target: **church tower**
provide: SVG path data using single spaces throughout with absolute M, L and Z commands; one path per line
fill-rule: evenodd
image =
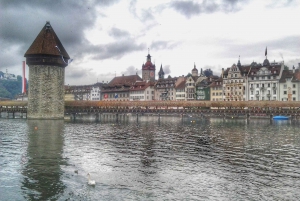
M 147 59 L 146 63 L 142 65 L 142 79 L 145 81 L 149 80 L 150 81 L 155 81 L 155 72 L 156 68 L 154 64 L 152 64 L 151 59 L 151 57 L 149 53 L 148 52 Z
M 198 76 L 198 68 L 197 70 L 196 66 L 194 62 L 194 68 L 192 70 L 192 76 Z
M 161 64 L 160 71 L 158 73 L 159 79 L 164 79 L 164 76 L 165 74 L 162 68 L 162 66 Z
M 68 64 L 70 58 L 53 29 L 49 22 L 46 23 L 25 54 L 27 64 L 29 68 L 29 85 L 28 104 L 27 115 L 28 119 L 64 119 L 64 88 L 65 68 Z

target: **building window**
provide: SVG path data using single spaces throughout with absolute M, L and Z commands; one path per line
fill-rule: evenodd
M 297 85 L 293 84 L 293 88 L 296 88 L 296 86 Z
M 285 96 L 287 93 L 287 91 L 284 91 Z
M 283 87 L 285 90 L 287 87 L 287 85 L 285 83 Z
M 292 95 L 293 93 L 295 96 L 296 92 L 297 91 L 292 91 Z

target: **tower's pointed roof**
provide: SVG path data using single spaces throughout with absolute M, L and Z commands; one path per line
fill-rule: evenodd
M 151 56 L 148 52 L 147 59 L 146 63 L 142 66 L 142 70 L 155 70 L 155 63 L 154 65 L 151 61 Z
M 26 52 L 24 56 L 25 57 L 36 55 L 36 56 L 41 55 L 58 56 L 62 56 L 66 59 L 70 59 L 69 55 L 68 54 L 57 36 L 54 30 L 50 24 L 51 23 L 47 21 L 45 25 L 33 42 L 29 48 Z M 55 47 L 58 46 L 59 50 Z M 60 49 L 61 53 L 59 51 Z
M 163 68 L 162 67 L 162 63 L 160 69 L 159 74 L 164 74 Z
M 196 66 L 194 62 L 194 69 L 193 67 L 192 71 L 197 71 L 198 73 L 198 68 L 197 70 Z
M 241 65 L 240 60 L 240 55 L 237 63 L 237 65 L 240 69 Z

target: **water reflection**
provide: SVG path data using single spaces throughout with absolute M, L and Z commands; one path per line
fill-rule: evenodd
M 64 184 L 61 180 L 61 176 L 62 172 L 60 166 L 60 165 L 64 163 L 62 156 L 63 147 L 64 139 L 63 140 L 64 120 L 28 120 L 28 142 L 27 155 L 28 161 L 23 170 L 22 173 L 24 175 L 24 179 L 22 183 L 23 194 L 26 200 L 56 200 L 63 192 L 65 188 Z
M 298 187 L 300 183 L 300 147 L 299 122 L 295 121 L 273 122 L 267 120 L 249 119 L 198 118 L 191 117 L 187 118 L 158 116 L 139 116 L 138 124 L 135 116 L 130 117 L 128 121 L 83 122 L 35 121 L 25 121 L 14 128 L 0 123 L 5 129 L 0 128 L 0 134 L 2 141 L 0 148 L 0 173 L 1 185 L 9 188 L 2 190 L 0 185 L 0 195 L 13 191 L 17 195 L 15 201 L 22 196 L 27 200 L 202 200 L 300 200 L 300 194 Z M 9 171 L 16 170 L 19 166 L 14 165 L 21 157 L 27 160 L 22 167 L 22 174 L 15 178 L 13 182 L 4 179 Z M 87 186 L 86 173 L 91 173 L 92 179 L 96 181 L 96 187 Z M 17 183 L 15 188 L 9 186 L 13 183 Z M 20 152 L 17 148 L 26 147 Z M 21 185 L 23 192 L 19 191 Z

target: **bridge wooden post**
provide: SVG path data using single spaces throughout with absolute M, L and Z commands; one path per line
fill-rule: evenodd
M 118 117 L 119 117 L 118 113 L 116 113 L 116 123 L 118 123 Z
M 101 113 L 96 113 L 96 117 L 95 118 L 96 122 L 100 122 L 101 118 Z
M 158 113 L 158 122 L 160 125 L 160 113 Z
M 136 115 L 136 120 L 138 124 L 138 118 L 139 116 L 137 112 Z

